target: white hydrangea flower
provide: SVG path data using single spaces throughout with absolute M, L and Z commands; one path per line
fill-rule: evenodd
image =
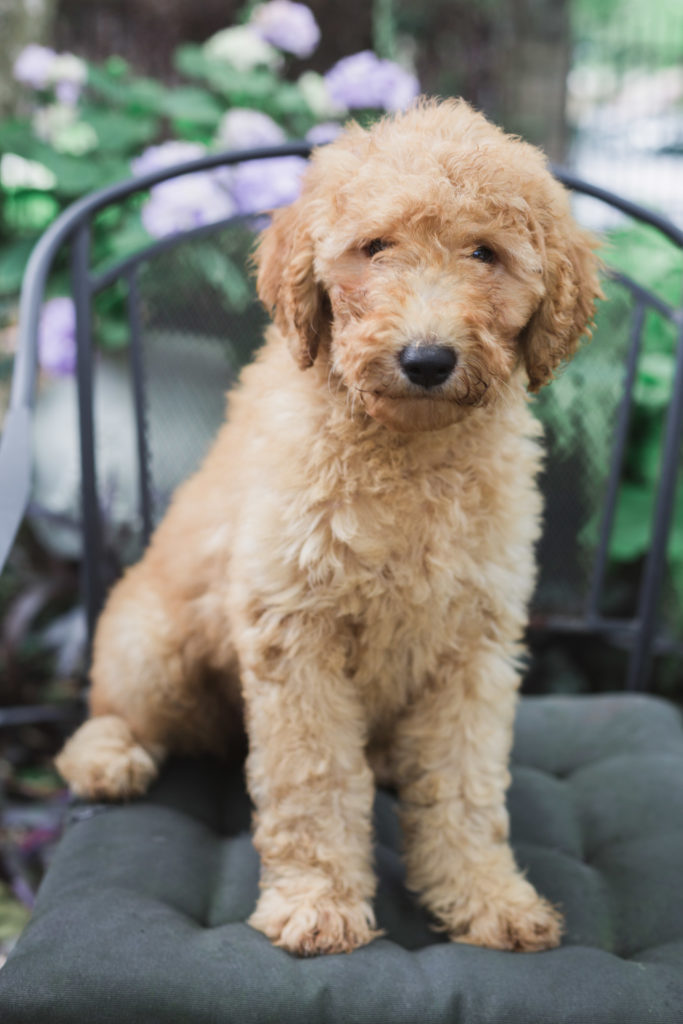
M 95 129 L 90 125 L 79 120 L 76 110 L 69 104 L 54 103 L 36 110 L 32 123 L 34 132 L 38 138 L 52 146 L 57 152 L 80 157 L 97 148 L 99 141 Z
M 56 186 L 56 178 L 53 172 L 43 164 L 36 161 L 28 160 L 15 153 L 5 153 L 0 158 L 0 184 L 5 188 L 28 188 L 47 192 Z
M 51 64 L 49 71 L 49 78 L 52 83 L 69 82 L 79 85 L 84 85 L 88 77 L 88 72 L 86 63 L 82 60 L 73 54 L 66 52 L 57 55 Z
M 259 66 L 266 66 L 274 71 L 282 65 L 283 59 L 276 49 L 264 40 L 249 26 L 236 26 L 219 31 L 204 44 L 204 52 L 207 57 L 227 62 L 238 71 L 247 72 Z
M 54 148 L 58 151 L 71 156 L 83 156 L 97 149 L 99 142 L 96 130 L 88 123 L 81 121 L 77 121 L 73 124 L 65 127 L 62 131 L 57 133 L 53 141 Z
M 32 120 L 33 131 L 40 140 L 51 144 L 55 135 L 64 128 L 73 124 L 77 118 L 77 113 L 71 106 L 55 103 L 43 106 L 36 111 Z

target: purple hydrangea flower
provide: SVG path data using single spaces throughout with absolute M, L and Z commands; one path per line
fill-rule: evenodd
M 250 21 L 250 25 L 265 41 L 282 50 L 302 58 L 308 58 L 317 47 L 321 34 L 313 13 L 306 5 L 288 0 L 272 0 L 256 7 Z
M 20 52 L 13 66 L 13 73 L 15 80 L 36 90 L 44 90 L 50 85 L 52 68 L 57 56 L 55 50 L 36 44 L 29 44 Z
M 393 111 L 405 108 L 419 94 L 419 83 L 417 77 L 392 61 L 378 58 L 374 52 L 366 50 L 339 60 L 324 76 L 329 96 L 333 102 L 350 109 L 377 108 Z
M 152 237 L 159 238 L 222 220 L 236 213 L 235 203 L 220 178 L 210 171 L 198 172 L 169 180 L 152 187 L 149 199 L 142 208 L 141 219 L 144 227 Z
M 288 204 L 298 197 L 301 186 L 301 178 L 308 165 L 306 159 L 296 156 L 289 156 L 243 162 L 235 166 L 232 185 L 232 194 L 239 212 L 245 214 L 262 212 Z
M 134 174 L 139 176 L 177 164 L 199 158 L 205 155 L 206 149 L 201 144 L 183 141 L 170 140 L 161 144 L 149 147 L 139 156 L 131 162 L 131 169 Z
M 67 376 L 73 374 L 76 366 L 76 320 L 74 303 L 69 297 L 57 297 L 47 301 L 42 307 L 38 338 L 38 359 L 42 369 L 55 376 Z
M 224 169 L 213 171 L 201 171 L 164 181 L 152 187 L 149 198 L 142 208 L 141 219 L 144 227 L 152 237 L 159 238 L 224 219 L 235 213 L 235 206 L 227 187 L 232 178 Z M 172 140 L 150 147 L 132 161 L 131 166 L 134 174 L 141 175 L 202 157 L 206 152 L 206 148 L 197 143 Z
M 330 121 L 317 124 L 306 133 L 306 139 L 314 145 L 322 145 L 335 140 L 343 130 L 343 126 L 338 122 Z
M 23 84 L 40 91 L 54 86 L 59 102 L 75 107 L 88 76 L 87 66 L 84 61 L 70 53 L 57 53 L 50 48 L 30 43 L 21 52 L 15 62 L 13 72 L 15 79 Z
M 242 108 L 233 108 L 228 111 L 221 120 L 218 132 L 218 139 L 230 149 L 244 149 L 278 145 L 285 141 L 286 135 L 283 129 L 270 117 L 266 114 L 257 110 Z

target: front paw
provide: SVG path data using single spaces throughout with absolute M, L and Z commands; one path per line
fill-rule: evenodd
M 322 894 L 300 892 L 295 896 L 289 896 L 276 888 L 264 890 L 248 923 L 254 928 L 262 932 L 275 944 L 298 956 L 306 957 L 330 953 L 346 953 L 368 943 L 381 933 L 376 929 L 373 911 L 368 902 Z
M 531 885 L 523 879 L 516 877 L 504 891 L 491 896 L 490 902 L 482 901 L 469 919 L 448 928 L 451 938 L 456 941 L 493 949 L 526 952 L 534 952 L 557 947 L 560 943 L 563 926 L 563 918 L 559 911 L 545 899 L 537 894 Z
M 158 765 L 151 753 L 136 742 L 127 723 L 116 715 L 93 717 L 86 721 L 68 741 L 55 762 L 58 771 L 69 784 L 71 790 L 77 797 L 88 800 L 124 800 L 143 794 L 158 772 Z

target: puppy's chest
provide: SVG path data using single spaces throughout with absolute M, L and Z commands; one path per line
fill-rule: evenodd
M 404 477 L 388 482 L 386 487 L 361 488 L 333 504 L 321 525 L 327 539 L 323 547 L 328 553 L 330 593 L 340 614 L 361 623 L 366 636 L 371 635 L 379 647 L 396 649 L 410 642 L 415 631 L 423 633 L 427 624 L 447 614 L 454 598 L 464 581 L 470 577 L 486 516 L 478 518 L 476 510 L 479 494 L 456 474 L 441 473 L 428 481 Z
M 378 721 L 401 708 L 418 682 L 433 672 L 457 613 L 457 604 L 472 570 L 469 552 L 474 542 L 469 526 L 458 515 L 459 498 L 444 481 L 442 487 L 432 487 L 432 494 L 416 494 L 414 489 L 395 487 L 385 496 L 361 495 L 334 510 L 327 525 L 333 559 L 339 567 L 333 574 L 330 594 L 342 633 L 347 639 L 346 672 L 363 695 L 371 721 Z
M 518 501 L 526 486 L 510 485 L 503 491 L 467 466 L 462 470 L 448 468 L 428 474 L 405 474 L 383 487 L 360 488 L 332 506 L 320 527 L 327 539 L 320 549 L 326 551 L 329 571 L 318 595 L 333 609 L 348 643 L 346 671 L 365 696 L 372 721 L 395 713 L 458 649 L 480 614 L 491 615 L 501 589 L 510 608 L 519 604 L 531 569 L 527 542 L 520 543 L 519 514 L 525 515 Z
M 396 586 L 421 578 L 434 577 L 442 563 L 452 564 L 451 552 L 457 549 L 458 541 L 472 532 L 463 511 L 466 506 L 477 503 L 472 488 L 466 488 L 457 475 L 442 473 L 434 476 L 430 481 L 414 480 L 407 474 L 396 477 L 387 476 L 366 489 L 361 485 L 331 502 L 321 525 L 327 533 L 330 549 L 348 563 L 350 574 Z

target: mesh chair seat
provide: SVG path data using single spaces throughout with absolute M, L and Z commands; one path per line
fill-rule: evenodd
M 443 941 L 404 887 L 394 797 L 381 790 L 376 799 L 377 916 L 386 936 L 351 954 L 300 960 L 279 949 L 245 923 L 257 896 L 258 859 L 249 837 L 250 807 L 239 772 L 210 761 L 172 761 L 147 797 L 128 806 L 77 806 L 40 894 L 33 919 L 0 975 L 0 1016 L 5 1024 L 73 1024 L 85 1022 L 139 1024 L 358 1022 L 421 1024 L 549 1024 L 683 1023 L 683 731 L 677 711 L 653 697 L 616 695 L 588 698 L 525 698 L 519 709 L 509 803 L 516 856 L 540 891 L 563 907 L 568 927 L 560 949 L 534 954 L 504 953 Z

